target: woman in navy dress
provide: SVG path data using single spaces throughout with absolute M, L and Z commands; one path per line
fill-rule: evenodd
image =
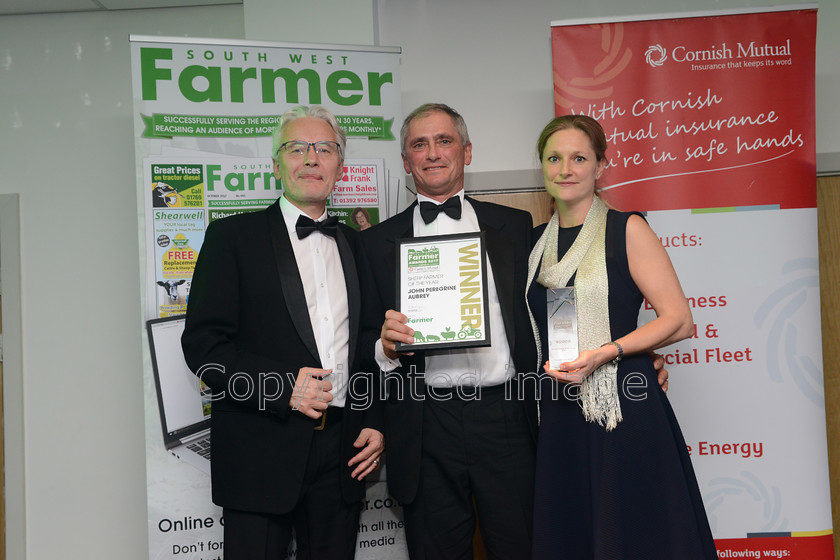
M 543 131 L 537 144 L 546 188 L 555 200 L 556 211 L 549 223 L 535 229 L 536 242 L 529 265 L 528 303 L 542 360 L 549 359 L 547 290 L 574 286 L 579 354 L 573 360 L 544 366 L 547 374 L 541 382 L 540 423 L 535 491 L 533 559 L 574 560 L 684 560 L 717 558 L 703 503 L 682 434 L 666 395 L 660 388 L 649 352 L 693 335 L 692 314 L 670 260 L 660 242 L 641 215 L 608 209 L 596 194 L 596 181 L 606 169 L 606 138 L 600 125 L 588 116 L 572 115 L 555 118 Z M 658 317 L 637 329 L 638 312 L 645 297 Z M 550 319 L 560 341 L 566 322 Z

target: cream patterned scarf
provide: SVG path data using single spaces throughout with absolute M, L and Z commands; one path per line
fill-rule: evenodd
M 564 287 L 576 270 L 575 285 L 579 343 L 579 350 L 595 349 L 611 340 L 608 303 L 609 290 L 606 267 L 605 235 L 608 207 L 595 195 L 592 204 L 577 238 L 561 260 L 557 263 L 559 217 L 556 211 L 529 256 L 529 287 L 541 262 L 541 271 L 537 281 L 548 289 Z M 613 430 L 622 419 L 616 379 L 617 363 L 610 361 L 598 368 L 582 382 L 579 400 L 586 420 L 606 427 L 607 431 Z M 533 315 L 531 319 L 538 347 L 538 368 L 542 363 L 540 337 Z

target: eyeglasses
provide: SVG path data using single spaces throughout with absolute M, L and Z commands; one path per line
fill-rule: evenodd
M 340 154 L 341 150 L 340 144 L 336 142 L 332 141 L 306 142 L 302 141 L 289 141 L 280 145 L 278 152 L 284 150 L 291 157 L 296 158 L 300 158 L 307 154 L 310 146 L 314 147 L 316 154 L 320 157 L 331 157 Z

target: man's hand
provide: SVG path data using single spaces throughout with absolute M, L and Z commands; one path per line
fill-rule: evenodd
M 302 367 L 299 371 L 289 403 L 289 407 L 300 412 L 309 417 L 315 419 L 320 418 L 333 398 L 330 392 L 333 386 L 327 378 L 333 371 L 308 367 Z
M 401 353 L 396 351 L 396 342 L 400 342 L 409 344 L 414 342 L 414 330 L 406 324 L 408 320 L 407 316 L 395 310 L 391 309 L 386 312 L 384 322 L 381 331 L 381 339 L 384 353 L 388 358 L 393 360 L 398 358 Z M 404 353 L 410 355 L 413 353 Z
M 650 355 L 653 361 L 653 364 L 657 374 L 659 384 L 663 391 L 667 392 L 668 388 L 668 382 L 669 372 L 665 368 L 665 361 L 663 356 L 652 352 Z
M 362 448 L 360 452 L 350 459 L 347 466 L 357 465 L 351 474 L 352 477 L 361 480 L 366 476 L 379 468 L 380 458 L 384 450 L 384 437 L 382 433 L 372 428 L 363 428 L 353 445 L 357 448 Z

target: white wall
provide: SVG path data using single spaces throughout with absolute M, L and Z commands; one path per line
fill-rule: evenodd
M 373 45 L 375 40 L 374 30 L 375 26 L 374 7 L 375 0 L 308 0 L 304 2 L 279 2 L 275 0 L 244 0 L 245 35 L 248 40 L 265 40 L 274 41 Z
M 142 317 L 138 299 L 140 292 L 129 34 L 243 37 L 242 6 L 208 8 L 145 10 L 107 13 L 0 17 L 0 193 L 20 193 L 21 204 L 24 444 L 26 523 L 25 556 L 19 551 L 20 535 L 8 534 L 10 559 L 147 559 L 145 475 L 141 350 Z M 20 429 L 17 422 L 6 426 L 7 431 Z M 22 481 L 6 479 L 10 487 Z
M 147 559 L 141 349 L 142 330 L 137 245 L 137 214 L 128 34 L 244 38 L 242 6 L 81 14 L 0 17 L 0 193 L 20 193 L 25 477 L 26 554 L 9 555 L 9 559 Z M 534 136 L 552 114 L 548 23 L 553 20 L 663 11 L 671 12 L 799 3 L 764 0 L 610 0 L 585 2 L 484 0 L 373 0 L 374 35 L 382 45 L 402 45 L 403 106 L 407 110 L 432 99 L 449 103 L 465 114 L 475 146 L 472 170 L 482 175 L 533 167 L 530 151 Z M 829 0 L 820 8 L 817 63 L 817 147 L 822 156 L 840 155 L 840 118 L 835 104 L 840 95 L 840 41 L 834 32 L 840 25 L 840 2 Z M 364 40 L 350 41 L 331 32 L 306 34 L 310 42 L 368 42 L 370 29 L 363 25 Z M 316 11 L 299 10 L 283 17 L 304 19 L 325 18 L 323 7 Z M 245 3 L 251 17 L 270 0 L 251 0 Z M 10 546 L 21 541 L 21 535 L 9 534 Z M 276 36 L 276 40 L 301 40 L 305 37 Z

